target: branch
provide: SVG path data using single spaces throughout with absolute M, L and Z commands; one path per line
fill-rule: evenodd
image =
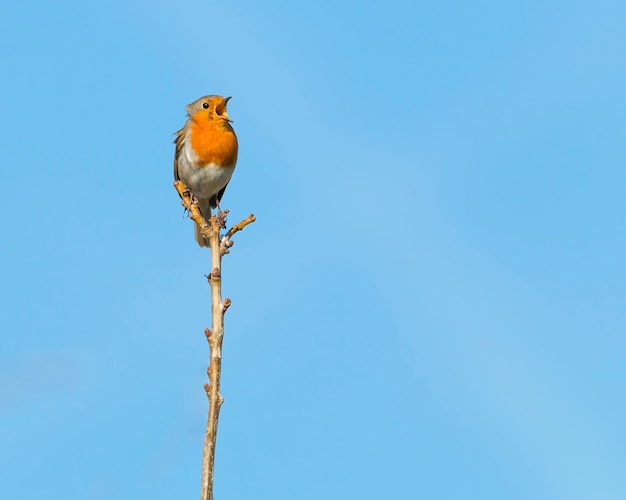
M 189 213 L 192 220 L 199 225 L 202 233 L 209 241 L 212 234 L 216 232 L 219 234 L 220 229 L 225 227 L 226 219 L 228 211 L 220 212 L 217 215 L 210 218 L 208 223 L 200 211 L 197 201 L 190 191 L 182 181 L 179 180 L 174 182 L 174 186 L 181 198 L 181 203 Z
M 233 246 L 232 236 L 239 231 L 243 230 L 246 226 L 250 224 L 256 220 L 256 217 L 251 213 L 247 218 L 236 224 L 231 227 L 221 241 L 221 250 L 222 255 L 229 253 L 229 248 Z
M 224 399 L 220 392 L 222 346 L 224 330 L 224 314 L 231 304 L 231 300 L 227 298 L 221 299 L 221 260 L 233 243 L 231 239 L 234 234 L 256 220 L 253 214 L 248 217 L 228 230 L 224 238 L 220 240 L 220 229 L 225 228 L 228 211 L 218 211 L 217 215 L 212 215 L 208 221 L 202 216 L 197 203 L 191 192 L 182 181 L 176 181 L 174 185 L 182 200 L 182 204 L 189 212 L 191 219 L 200 226 L 202 233 L 208 240 L 211 253 L 211 273 L 206 277 L 211 287 L 212 323 L 212 329 L 205 328 L 205 335 L 210 347 L 210 359 L 207 371 L 209 382 L 204 384 L 204 388 L 209 400 L 209 406 L 203 450 L 201 493 L 201 500 L 213 500 L 213 488 L 215 451 L 219 414 L 220 409 Z

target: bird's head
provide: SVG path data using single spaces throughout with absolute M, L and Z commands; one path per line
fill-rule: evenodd
M 227 104 L 231 97 L 224 97 L 216 95 L 207 95 L 195 101 L 187 106 L 186 110 L 189 117 L 194 121 L 213 120 L 224 120 L 228 122 L 232 122 L 227 113 Z

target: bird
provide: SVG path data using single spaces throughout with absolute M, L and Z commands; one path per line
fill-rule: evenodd
M 224 97 L 217 95 L 206 95 L 186 106 L 187 120 L 183 127 L 175 133 L 174 178 L 183 182 L 190 191 L 205 219 L 211 217 L 211 208 L 219 207 L 219 203 L 235 169 L 238 153 L 238 140 L 227 112 L 227 105 L 231 97 Z M 195 238 L 200 247 L 209 247 L 208 241 L 202 234 L 199 226 L 195 223 Z

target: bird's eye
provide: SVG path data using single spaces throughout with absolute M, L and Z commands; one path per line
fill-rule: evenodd
M 205 102 L 205 103 L 202 104 L 202 105 L 204 109 L 208 109 L 209 108 L 209 104 Z

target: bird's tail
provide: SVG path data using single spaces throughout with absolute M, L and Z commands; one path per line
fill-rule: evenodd
M 199 224 L 194 224 L 194 230 L 195 238 L 198 243 L 200 247 L 209 247 L 209 243 L 207 239 L 202 235 Z M 210 205 L 209 200 L 198 200 L 200 210 L 207 222 L 211 216 L 211 209 Z

